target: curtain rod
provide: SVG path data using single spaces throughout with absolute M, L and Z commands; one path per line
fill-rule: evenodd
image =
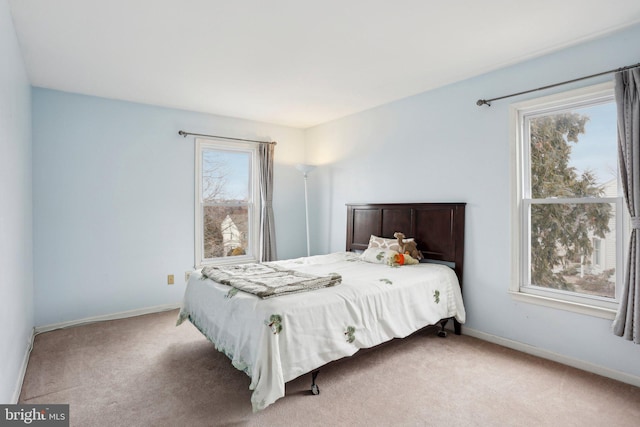
M 186 138 L 187 135 L 215 138 L 238 141 L 249 142 L 259 143 L 266 144 L 271 144 L 275 145 L 278 143 L 274 141 L 263 141 L 247 139 L 238 138 L 221 136 L 214 135 L 202 134 L 187 132 L 180 130 L 178 134 Z
M 485 105 L 490 106 L 492 101 L 494 101 L 529 93 L 559 86 L 579 81 L 612 73 L 626 70 L 634 68 L 640 67 L 640 63 L 635 64 L 598 73 L 574 79 L 541 87 L 534 89 L 524 91 L 503 96 L 490 99 L 480 99 L 475 103 L 479 106 Z

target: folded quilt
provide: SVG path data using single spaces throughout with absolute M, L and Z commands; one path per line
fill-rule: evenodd
M 228 285 L 241 291 L 254 294 L 264 299 L 282 295 L 308 291 L 338 285 L 342 279 L 339 274 L 331 273 L 326 276 L 319 276 L 286 269 L 278 266 L 267 264 L 250 263 L 244 264 L 221 266 L 207 266 L 202 269 L 203 278 L 208 278 L 222 284 Z

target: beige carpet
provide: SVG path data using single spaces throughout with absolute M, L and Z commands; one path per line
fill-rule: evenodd
M 427 330 L 324 368 L 317 379 L 321 392 L 317 397 L 309 394 L 310 374 L 287 383 L 286 396 L 260 413 L 251 413 L 249 377 L 237 370 L 189 323 L 174 327 L 177 311 L 161 313 L 92 324 L 44 333 L 36 337 L 20 399 L 21 403 L 69 403 L 72 426 L 448 426 L 640 426 L 640 388 L 611 380 L 465 336 L 436 337 L 433 330 Z

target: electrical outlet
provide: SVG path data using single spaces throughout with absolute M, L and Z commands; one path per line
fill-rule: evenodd
M 167 284 L 169 285 L 173 285 L 174 283 L 174 276 L 175 275 L 171 274 L 167 276 Z
M 191 274 L 191 271 L 186 271 L 185 274 L 185 282 L 188 282 L 189 279 Z

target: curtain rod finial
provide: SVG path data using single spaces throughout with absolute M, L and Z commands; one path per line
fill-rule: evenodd
M 187 134 L 187 133 L 181 130 L 177 133 L 180 135 L 186 138 Z
M 476 102 L 477 106 L 488 105 L 486 106 L 491 106 L 491 104 L 487 101 L 483 99 L 480 99 Z

